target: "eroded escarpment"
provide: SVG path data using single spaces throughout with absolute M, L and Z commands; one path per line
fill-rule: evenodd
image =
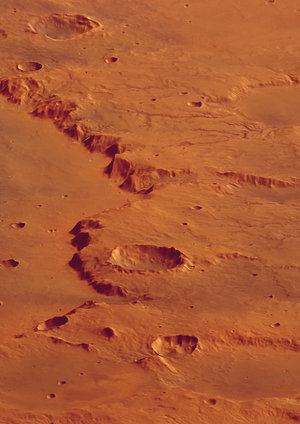
M 64 316 L 54 316 L 54 317 L 43 322 L 37 325 L 36 330 L 37 331 L 46 331 L 54 329 L 66 324 L 69 321 L 66 315 L 62 315 Z
M 75 253 L 69 263 L 69 266 L 75 270 L 78 274 L 80 279 L 88 282 L 89 286 L 95 290 L 99 294 L 107 296 L 112 296 L 127 297 L 128 293 L 127 289 L 119 285 L 113 283 L 104 279 L 99 281 L 99 280 L 95 278 L 92 271 L 88 269 L 87 265 L 81 257 L 79 253 Z
M 98 152 L 103 153 L 113 158 L 116 154 L 122 153 L 126 148 L 120 144 L 121 138 L 110 135 L 96 134 L 86 134 L 82 141 L 84 145 L 91 153 Z
M 0 80 L 0 94 L 4 95 L 8 100 L 16 104 L 24 105 L 30 108 L 30 114 L 41 119 L 51 119 L 58 129 L 71 138 L 79 142 L 92 153 L 101 153 L 111 158 L 110 164 L 104 169 L 104 173 L 116 183 L 120 189 L 134 193 L 147 194 L 153 191 L 154 187 L 161 184 L 171 183 L 179 183 L 195 181 L 195 176 L 188 170 L 183 169 L 177 170 L 170 170 L 162 168 L 157 168 L 134 161 L 123 156 L 127 148 L 122 142 L 121 138 L 117 136 L 95 132 L 82 122 L 73 117 L 73 113 L 78 109 L 78 105 L 73 101 L 67 99 L 63 99 L 56 94 L 46 89 L 43 83 L 30 77 L 24 78 L 9 78 Z
M 97 281 L 91 281 L 90 286 L 98 293 L 107 296 L 112 296 L 127 297 L 128 293 L 128 290 L 123 287 L 114 284 L 105 280 L 99 282 Z
M 6 97 L 8 101 L 29 107 L 29 113 L 34 116 L 44 119 L 51 119 L 58 128 L 71 138 L 80 141 L 90 152 L 97 152 L 106 153 L 111 156 L 113 151 L 122 152 L 124 149 L 119 144 L 121 138 L 110 135 L 96 133 L 81 122 L 74 122 L 78 120 L 72 116 L 72 112 L 77 111 L 78 106 L 75 102 L 67 99 L 63 99 L 59 96 L 51 91 L 47 90 L 42 82 L 30 77 L 18 78 L 13 78 L 0 79 L 0 94 Z
M 134 193 L 147 194 L 153 191 L 154 187 L 162 184 L 192 182 L 195 182 L 196 176 L 190 171 L 186 169 L 172 170 L 161 168 L 157 168 L 134 161 L 126 156 L 116 154 L 109 165 L 104 170 L 105 174 L 115 182 L 120 189 Z
M 270 177 L 266 177 L 248 174 L 240 172 L 233 172 L 217 172 L 218 176 L 227 178 L 239 184 L 252 186 L 256 187 L 271 188 L 275 187 L 278 188 L 287 188 L 294 187 L 300 184 L 300 180 L 296 178 L 290 178 L 286 180 Z
M 71 243 L 78 251 L 82 250 L 84 247 L 88 246 L 91 240 L 90 234 L 87 232 L 80 232 L 72 239 Z
M 29 28 L 35 33 L 44 35 L 54 40 L 69 40 L 95 29 L 101 27 L 100 23 L 87 17 L 87 16 L 76 14 L 77 15 L 67 14 L 61 14 L 56 13 L 43 17 L 36 17 L 30 20 L 28 24 Z
M 78 348 L 82 349 L 87 352 L 96 352 L 96 350 L 91 344 L 82 342 L 83 343 L 74 343 L 59 337 L 49 336 L 49 338 L 54 344 L 58 345 L 62 345 L 74 348 Z
M 0 82 L 0 94 L 4 95 L 10 102 L 20 105 L 24 105 L 30 108 L 29 113 L 34 116 L 44 119 L 51 119 L 53 122 L 59 129 L 64 130 L 65 126 L 68 126 L 72 120 L 71 113 L 77 109 L 76 103 L 68 100 L 64 100 L 47 90 L 42 82 L 29 77 L 25 78 L 12 78 L 2 79 Z
M 25 78 L 9 78 L 0 80 L 0 94 L 4 95 L 8 100 L 16 104 L 29 104 L 34 101 L 43 97 L 45 92 L 45 88 L 43 83 L 32 78 L 29 77 Z
M 59 327 L 63 326 L 69 322 L 69 320 L 68 316 L 75 314 L 78 310 L 83 309 L 87 309 L 94 308 L 97 304 L 93 301 L 86 301 L 85 303 L 61 316 L 55 316 L 44 321 L 40 323 L 35 327 L 35 331 L 47 331 L 59 328 Z
M 71 113 L 77 109 L 77 105 L 73 102 L 69 101 L 65 101 L 54 95 L 49 96 L 49 97 L 36 100 L 32 102 L 33 108 L 31 115 L 41 118 L 51 119 L 59 129 L 63 129 L 65 124 L 70 117 Z
M 89 232 L 85 230 L 89 229 L 93 230 L 102 229 L 103 225 L 97 220 L 87 219 L 79 221 L 72 229 L 71 229 L 69 233 L 75 236 L 73 238 L 71 241 L 72 246 L 76 248 L 77 250 L 78 251 L 82 251 L 81 250 L 89 245 L 92 239 Z
M 239 252 L 228 252 L 226 253 L 220 253 L 216 255 L 216 258 L 228 260 L 242 259 L 250 261 L 257 261 L 260 259 L 257 257 L 249 256 L 241 253 Z
M 103 226 L 100 222 L 99 220 L 93 219 L 85 219 L 78 221 L 74 227 L 70 230 L 70 234 L 77 235 L 83 230 L 92 229 L 99 229 L 103 228 Z
M 214 334 L 210 333 L 207 334 L 203 333 L 201 337 L 201 346 L 204 351 L 214 351 L 231 349 L 247 349 L 251 348 L 278 351 L 285 351 L 300 352 L 300 340 L 296 338 L 290 338 L 277 336 L 277 337 L 269 335 L 264 335 L 257 333 L 235 331 L 227 331 Z

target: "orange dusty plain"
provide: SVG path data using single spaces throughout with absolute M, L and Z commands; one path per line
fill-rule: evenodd
M 0 424 L 290 424 L 300 421 L 300 340 L 299 336 L 300 226 L 300 4 L 298 0 L 4 0 L 0 2 L 0 153 L 1 157 L 0 266 L 1 285 L 0 300 Z

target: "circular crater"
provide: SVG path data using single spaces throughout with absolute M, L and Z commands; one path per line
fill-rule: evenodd
M 53 393 L 51 393 L 46 396 L 48 400 L 49 399 L 53 399 L 57 396 Z
M 171 356 L 175 354 L 179 354 L 182 355 L 186 354 L 190 354 L 196 349 L 198 342 L 198 338 L 194 336 L 184 335 L 177 335 L 171 336 L 159 337 L 153 342 L 151 346 L 155 353 L 159 355 L 164 357 Z
M 9 260 L 5 260 L 1 261 L 2 265 L 3 265 L 8 268 L 15 267 L 17 267 L 19 265 L 19 261 L 17 261 L 13 259 L 7 259 Z
M 17 69 L 23 72 L 27 72 L 36 71 L 40 70 L 42 68 L 42 64 L 41 64 L 37 62 L 26 61 L 26 62 L 21 63 L 17 65 Z
M 115 248 L 112 252 L 109 261 L 112 264 L 128 271 L 162 271 L 176 268 L 185 264 L 186 262 L 185 258 L 182 252 L 172 247 L 171 248 L 152 245 L 126 245 Z
M 94 21 L 83 15 L 59 14 L 52 14 L 45 17 L 41 17 L 33 18 L 28 24 L 30 28 L 34 33 L 43 34 L 48 37 L 55 40 L 68 40 L 94 29 L 100 26 L 99 22 Z
M 106 56 L 104 59 L 105 62 L 109 64 L 110 63 L 116 63 L 114 62 L 118 61 L 118 57 L 114 56 Z
M 202 106 L 202 102 L 200 101 L 190 101 L 192 102 L 188 102 L 187 105 L 193 107 L 200 107 Z
M 115 336 L 115 333 L 113 329 L 109 327 L 107 327 L 103 329 L 101 334 L 108 339 L 110 339 Z
M 6 32 L 7 31 L 5 31 L 1 29 L 0 30 L 0 39 L 3 38 L 1 39 L 6 39 L 8 36 Z
M 24 228 L 26 224 L 22 222 L 17 222 L 19 223 L 14 223 L 10 224 L 11 227 L 15 229 L 22 228 Z

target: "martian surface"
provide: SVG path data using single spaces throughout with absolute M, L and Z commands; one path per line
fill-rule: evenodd
M 300 421 L 300 15 L 299 0 L 79 0 L 8 0 L 0 2 L 0 203 L 0 424 L 291 424 Z

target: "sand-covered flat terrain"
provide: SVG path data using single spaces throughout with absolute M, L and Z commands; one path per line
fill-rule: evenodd
M 0 424 L 289 424 L 300 421 L 299 301 L 300 295 L 300 5 L 298 0 L 150 0 L 8 0 L 0 3 L 0 177 L 1 181 L 0 238 Z

